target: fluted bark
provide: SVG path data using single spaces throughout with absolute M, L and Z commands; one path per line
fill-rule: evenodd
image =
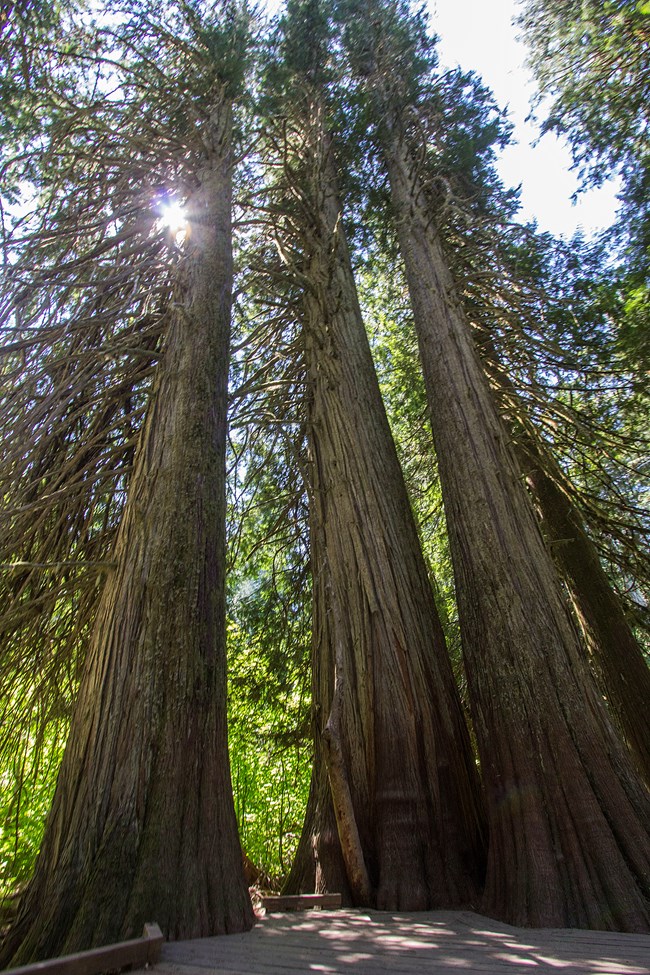
M 314 608 L 316 770 L 306 825 L 312 838 L 303 837 L 302 854 L 314 848 L 322 886 L 340 882 L 343 863 L 350 900 L 389 909 L 411 910 L 473 903 L 483 865 L 481 797 L 468 734 L 395 448 L 392 440 L 359 307 L 341 217 L 331 145 L 317 114 L 309 121 L 306 173 L 317 174 L 305 188 L 313 209 L 303 234 L 304 342 L 308 381 L 308 425 L 311 451 L 312 535 L 316 537 Z M 291 881 L 309 875 L 299 857 Z M 338 842 L 333 843 L 333 822 L 337 826 Z M 348 829 L 352 811 L 355 830 Z
M 395 110 L 383 104 L 382 136 L 400 245 L 405 265 L 418 336 L 448 525 L 458 599 L 460 623 L 489 818 L 489 858 L 482 910 L 516 924 L 648 930 L 650 923 L 650 800 L 611 724 L 587 666 L 553 563 L 545 546 L 477 354 L 413 158 Z
M 187 938 L 247 929 L 254 921 L 243 874 L 231 788 L 227 748 L 224 583 L 225 551 L 225 444 L 232 276 L 231 236 L 230 113 L 224 104 L 211 132 L 213 151 L 206 160 L 187 213 L 191 230 L 175 299 L 170 309 L 166 341 L 136 459 L 114 555 L 115 566 L 104 588 L 52 807 L 34 875 L 4 946 L 4 958 L 18 964 L 139 935 L 145 921 L 157 921 L 168 938 Z

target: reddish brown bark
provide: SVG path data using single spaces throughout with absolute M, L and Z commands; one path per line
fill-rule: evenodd
M 331 633 L 326 621 L 328 599 L 326 573 L 313 573 L 312 610 L 312 716 L 314 747 L 314 757 L 310 789 L 302 831 L 290 873 L 285 886 L 285 893 L 340 892 L 344 905 L 352 905 L 355 901 L 348 879 L 332 798 L 322 736 L 330 712 L 322 712 L 333 699 L 334 691 L 333 676 L 334 648 L 330 641 Z M 311 566 L 323 565 L 322 538 L 315 525 L 311 525 Z
M 207 162 L 188 212 L 192 233 L 184 262 L 184 274 L 169 314 L 166 343 L 141 440 L 114 555 L 117 564 L 104 589 L 56 791 L 35 873 L 3 950 L 16 964 L 138 935 L 144 922 L 155 920 L 170 939 L 245 930 L 254 920 L 245 883 L 231 792 L 226 731 L 224 580 L 225 502 L 224 492 L 227 383 L 232 274 L 230 161 L 228 157 L 229 114 L 225 107 L 213 143 L 221 148 Z
M 517 461 L 532 495 L 545 539 L 566 586 L 589 653 L 610 710 L 623 734 L 639 771 L 650 786 L 650 669 L 625 615 L 623 604 L 604 571 L 597 549 L 588 532 L 574 498 L 571 485 L 550 451 L 531 426 L 516 390 L 500 364 L 490 336 L 481 330 L 480 344 L 491 378 L 503 395 L 502 404 L 512 432 L 512 443 Z
M 568 589 L 574 609 L 609 705 L 630 749 L 634 762 L 646 783 L 650 786 L 650 670 L 626 617 L 621 600 L 613 588 L 601 564 L 597 549 L 587 532 L 580 514 L 572 500 L 562 472 L 526 430 L 516 433 L 517 455 L 536 504 L 545 537 Z
M 400 241 L 417 328 L 450 537 L 465 657 L 488 807 L 490 837 L 487 878 L 482 910 L 518 924 L 647 930 L 650 925 L 650 800 L 612 727 L 589 672 L 552 562 L 542 539 L 476 351 L 411 155 L 394 113 L 384 120 L 384 147 Z
M 304 342 L 308 379 L 308 426 L 311 446 L 314 597 L 315 717 L 317 741 L 317 763 L 302 847 L 303 855 L 315 847 L 321 889 L 340 883 L 343 862 L 349 894 L 356 903 L 366 902 L 364 870 L 371 886 L 369 902 L 381 908 L 410 910 L 467 903 L 473 899 L 482 864 L 481 813 L 477 777 L 464 719 L 402 475 L 385 414 L 362 320 L 342 225 L 331 148 L 316 113 L 303 135 L 308 151 L 303 170 L 316 176 L 305 187 L 312 209 L 301 238 L 304 256 Z M 346 830 L 343 843 L 332 843 L 332 824 L 337 822 L 339 839 L 349 812 L 342 778 L 350 794 L 358 839 Z M 337 755 L 330 754 L 329 795 L 325 787 L 323 734 L 330 738 L 334 726 Z M 310 873 L 299 859 L 287 889 L 295 889 Z

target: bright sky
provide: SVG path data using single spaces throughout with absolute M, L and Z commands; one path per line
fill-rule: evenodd
M 530 109 L 530 99 L 535 89 L 529 72 L 523 66 L 527 49 L 517 38 L 518 29 L 511 22 L 518 12 L 518 0 L 427 0 L 433 29 L 440 35 L 439 54 L 441 64 L 446 67 L 460 66 L 476 71 L 495 95 L 500 106 L 508 106 L 518 145 L 507 147 L 499 162 L 500 175 L 507 186 L 522 185 L 522 220 L 537 219 L 539 229 L 570 237 L 580 225 L 587 236 L 611 225 L 616 209 L 616 186 L 612 184 L 581 194 L 573 206 L 570 199 L 578 187 L 576 173 L 570 172 L 571 156 L 567 147 L 550 134 L 543 137 L 534 148 L 533 144 L 538 136 L 538 127 L 525 121 Z

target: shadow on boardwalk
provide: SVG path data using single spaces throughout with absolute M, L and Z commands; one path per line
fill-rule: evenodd
M 249 934 L 165 944 L 161 960 L 155 967 L 155 975 L 282 975 L 299 975 L 303 973 L 353 973 L 357 975 L 443 975 L 484 975 L 519 972 L 567 975 L 594 973 L 601 975 L 650 975 L 650 936 L 591 931 L 514 928 L 469 912 L 437 912 L 398 914 L 346 910 L 265 916 Z

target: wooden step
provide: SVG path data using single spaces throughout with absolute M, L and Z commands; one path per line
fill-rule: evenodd
M 323 894 L 279 895 L 272 895 L 262 896 L 262 905 L 269 913 L 291 911 L 297 911 L 315 909 L 322 909 L 333 910 L 341 907 L 341 893 L 328 893 Z

